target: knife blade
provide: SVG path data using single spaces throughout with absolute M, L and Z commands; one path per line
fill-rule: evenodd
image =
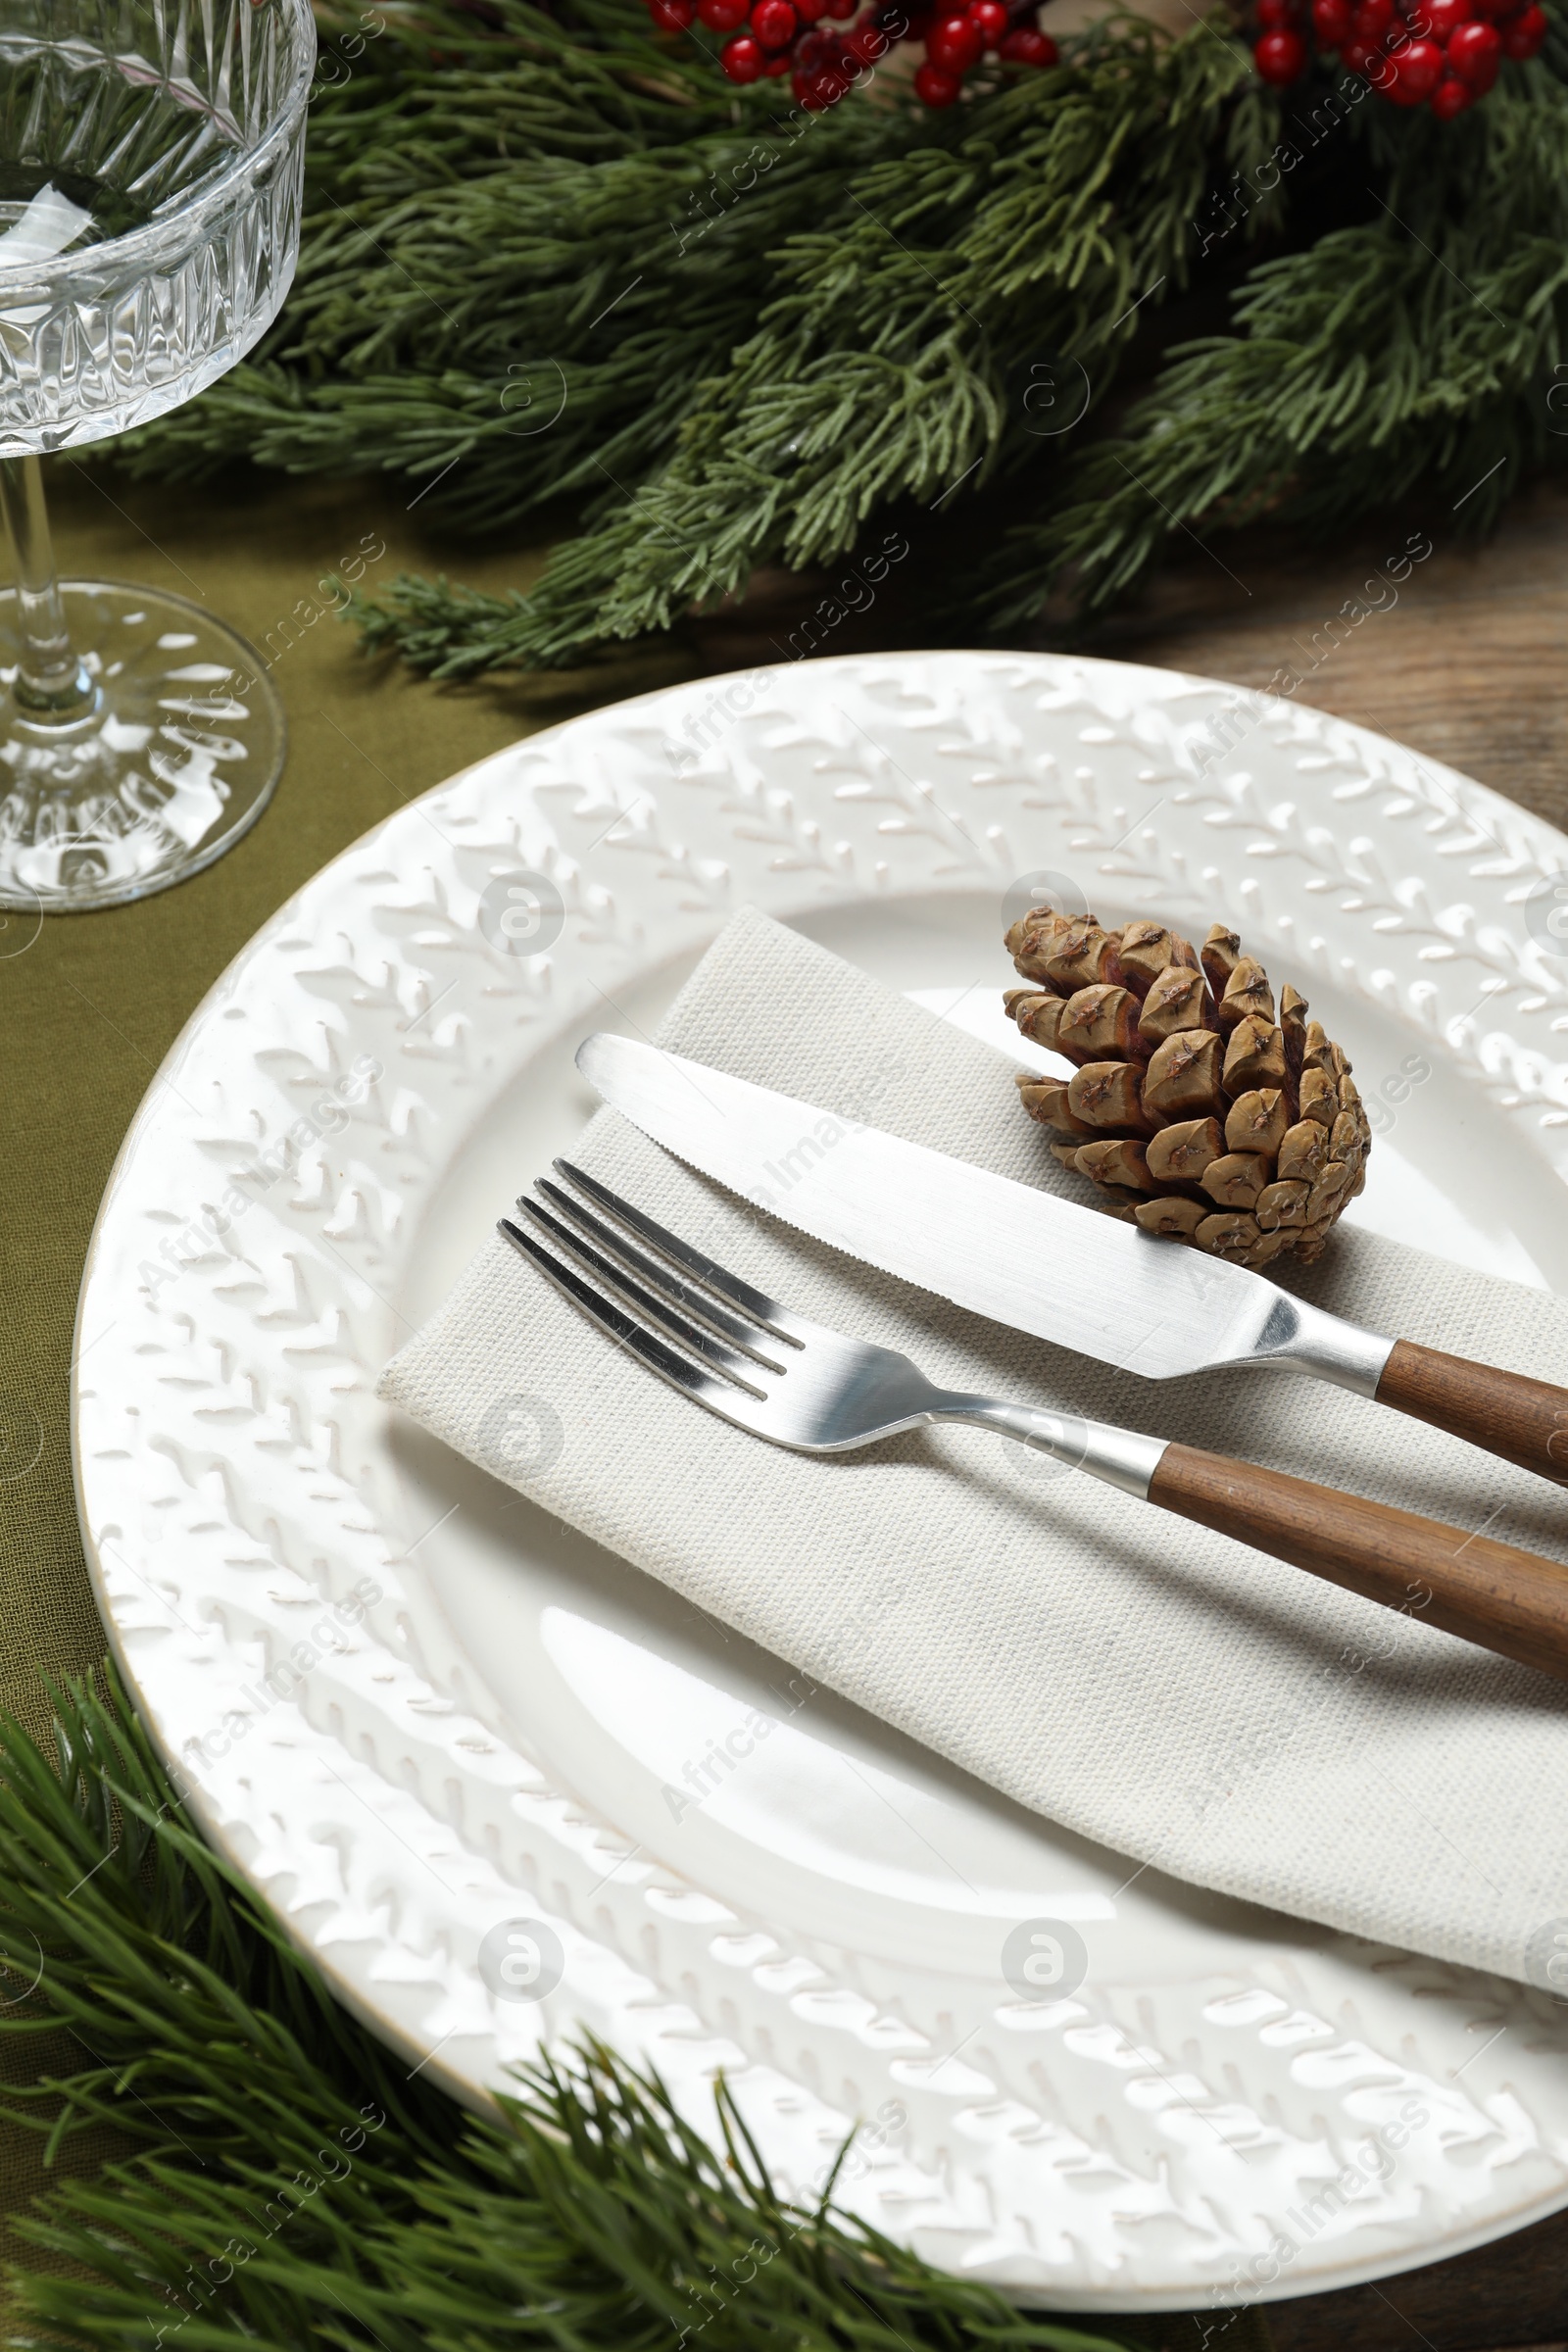
M 1261 1275 L 862 1123 L 632 1039 L 600 1031 L 579 1048 L 576 1064 L 604 1101 L 678 1158 L 800 1231 L 981 1315 L 1154 1381 L 1224 1366 L 1267 1363 L 1307 1374 L 1408 1412 L 1559 1484 L 1568 1483 L 1568 1392 L 1371 1331 L 1294 1297 Z
M 1372 1393 L 1390 1347 L 1301 1303 L 1256 1274 L 864 1124 L 621 1036 L 601 1032 L 580 1047 L 576 1064 L 603 1098 L 664 1149 L 788 1224 L 978 1313 L 1153 1380 L 1264 1357 L 1282 1360 L 1319 1322 L 1354 1337 L 1324 1350 L 1324 1374 Z

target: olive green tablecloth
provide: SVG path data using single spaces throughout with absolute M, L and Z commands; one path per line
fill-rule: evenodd
M 219 493 L 132 487 L 57 459 L 49 480 L 61 572 L 133 579 L 198 600 L 280 655 L 271 673 L 288 710 L 288 764 L 270 808 L 233 852 L 192 881 L 127 907 L 44 922 L 14 916 L 0 933 L 0 1702 L 36 1729 L 46 1717 L 41 1675 L 81 1671 L 103 1655 L 104 1640 L 81 1560 L 69 1459 L 68 1384 L 76 1291 L 95 1212 L 122 1135 L 171 1044 L 205 992 L 265 919 L 321 865 L 404 801 L 561 712 L 481 687 L 455 692 L 360 654 L 356 634 L 328 614 L 318 581 L 357 550 L 386 549 L 368 563 L 364 586 L 453 558 L 423 542 L 400 493 L 377 484 L 241 482 Z M 32 2135 L 0 2127 L 0 2212 L 12 2214 L 41 2179 Z M 527 581 L 538 560 L 515 552 L 462 558 L 463 577 L 485 585 Z

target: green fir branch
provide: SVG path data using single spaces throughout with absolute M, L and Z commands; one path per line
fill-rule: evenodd
M 1366 107 L 1375 219 L 1254 269 L 1235 302 L 1238 332 L 1180 350 L 1118 435 L 1083 452 L 1052 506 L 1009 535 L 1002 561 L 967 586 L 997 628 L 1015 629 L 1065 580 L 1079 612 L 1094 612 L 1127 593 L 1177 529 L 1210 536 L 1267 516 L 1281 526 L 1330 531 L 1428 491 L 1436 512 L 1465 533 L 1488 529 L 1529 467 L 1559 459 L 1546 401 L 1555 368 L 1568 354 L 1568 189 L 1559 161 L 1568 137 L 1568 88 L 1546 74 L 1520 71 L 1451 137 L 1431 122 L 1392 126 Z
M 11 1987 L 0 2030 L 41 2049 L 66 2039 L 75 2062 L 47 2081 L 0 2092 L 8 2111 L 43 2134 L 50 2152 L 88 2127 L 112 2127 L 125 2152 L 94 2178 L 62 2181 L 19 2227 L 55 2267 L 12 2273 L 13 2342 L 73 2352 L 496 2352 L 505 2345 L 550 2352 L 1126 2352 L 1122 2339 L 1014 2307 L 989 2288 L 945 2275 L 832 2205 L 832 2179 L 811 2205 L 781 2200 L 727 2086 L 715 2084 L 716 2146 L 677 2111 L 662 2084 L 594 2046 L 528 2067 L 488 2118 L 464 2113 L 335 2004 L 318 1971 L 249 1886 L 205 1844 L 111 1669 L 100 1693 L 82 1684 L 55 1693 L 58 1771 L 14 1722 L 0 1723 L 0 1966 Z
M 362 611 L 374 642 L 427 650 L 432 622 L 448 643 L 438 672 L 573 663 L 589 646 L 663 630 L 686 611 L 740 592 L 760 564 L 822 564 L 853 546 L 873 512 L 898 498 L 940 504 L 1036 448 L 1007 379 L 1032 355 L 1071 354 L 1092 406 L 1112 380 L 1117 354 L 1136 330 L 1137 308 L 1184 281 L 1191 236 L 1231 101 L 1246 75 L 1245 54 L 1206 27 L 1173 44 L 1141 26 L 1088 42 L 1071 72 L 1030 77 L 979 99 L 948 137 L 867 163 L 846 177 L 839 207 L 821 226 L 792 235 L 768 258 L 777 294 L 723 372 L 699 383 L 668 465 L 642 481 L 591 537 L 566 544 L 529 599 L 477 612 L 405 588 Z
M 694 41 L 655 37 L 641 0 L 568 0 L 541 9 L 524 0 L 483 0 L 472 8 L 430 0 L 316 0 L 320 55 L 307 154 L 314 185 L 383 187 L 396 199 L 408 193 L 410 169 L 436 181 L 482 173 L 507 160 L 564 155 L 599 159 L 679 139 L 732 122 L 734 93 Z
M 733 91 L 691 40 L 655 38 L 640 0 L 390 1 L 369 11 L 324 0 L 325 53 L 347 75 L 314 101 L 305 235 L 296 286 L 264 348 L 200 400 L 113 445 L 132 472 L 190 479 L 240 457 L 291 472 L 380 470 L 411 486 L 439 522 L 494 532 L 564 500 L 582 519 L 530 593 L 492 596 L 406 577 L 355 610 L 367 642 L 448 678 L 505 669 L 583 670 L 744 590 L 759 566 L 824 564 L 852 549 L 890 509 L 930 512 L 922 571 L 932 622 L 1013 633 L 1048 608 L 1081 617 L 1127 594 L 1180 527 L 1205 539 L 1257 517 L 1320 531 L 1420 493 L 1484 529 L 1529 468 L 1561 456 L 1545 408 L 1563 337 L 1567 35 L 1554 24 L 1545 54 L 1451 125 L 1389 109 L 1358 85 L 1309 80 L 1281 108 L 1219 17 L 1176 40 L 1119 18 L 1067 44 L 1061 72 L 1009 77 L 983 68 L 961 106 L 930 116 L 886 74 L 822 117 L 792 110 L 777 83 Z M 1193 278 L 1233 291 L 1230 329 L 1179 349 L 1130 411 L 1121 385 L 1133 340 Z M 947 523 L 986 493 L 1004 517 L 977 557 L 940 561 Z M 1044 436 L 1025 405 L 1030 368 L 1083 408 L 1072 431 Z
M 460 467 L 431 507 L 448 520 L 498 529 L 564 496 L 605 507 L 668 455 L 696 385 L 753 330 L 772 253 L 798 222 L 846 204 L 845 186 L 882 152 L 906 151 L 919 129 L 908 109 L 817 119 L 808 139 L 773 124 L 779 102 L 757 97 L 718 126 L 701 107 L 660 101 L 679 122 L 683 140 L 585 161 L 537 149 L 507 157 L 496 103 L 522 78 L 532 98 L 569 115 L 576 102 L 570 77 L 532 64 L 496 70 L 472 129 L 475 152 L 497 142 L 485 173 L 422 186 L 408 148 L 425 136 L 416 91 L 399 90 L 361 116 L 352 83 L 323 102 L 323 122 L 347 111 L 356 124 L 355 162 L 321 165 L 314 178 L 295 288 L 263 352 L 198 401 L 113 444 L 115 457 L 132 475 L 196 479 L 238 458 L 295 472 L 379 469 L 416 483 Z M 378 187 L 357 185 L 374 162 Z

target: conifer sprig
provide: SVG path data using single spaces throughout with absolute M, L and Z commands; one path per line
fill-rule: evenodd
M 137 473 L 197 475 L 240 455 L 293 471 L 381 468 L 431 487 L 432 512 L 495 528 L 564 497 L 612 533 L 587 568 L 602 571 L 623 542 L 661 537 L 616 586 L 607 637 L 658 628 L 687 596 L 724 593 L 773 552 L 795 562 L 844 547 L 879 501 L 984 481 L 1010 442 L 1026 449 L 1008 372 L 1067 348 L 1103 387 L 1102 358 L 1135 331 L 1134 301 L 1157 304 L 1184 273 L 1188 227 L 1228 132 L 1239 159 L 1266 152 L 1273 104 L 1237 106 L 1247 55 L 1209 27 L 1173 46 L 1139 24 L 1086 37 L 1071 74 L 1029 76 L 938 119 L 884 84 L 813 119 L 766 86 L 730 93 L 710 65 L 655 49 L 638 0 L 601 0 L 558 23 L 509 0 L 493 34 L 461 31 L 429 62 L 433 19 L 391 1 L 386 34 L 364 44 L 347 80 L 316 101 L 301 269 L 282 318 L 263 351 L 197 401 L 120 442 L 118 458 Z M 546 647 L 568 642 L 577 564 L 547 591 L 536 633 Z M 719 529 L 691 567 L 679 557 L 695 509 L 713 508 Z
M 1105 606 L 1132 584 L 1173 532 L 1189 523 L 1216 533 L 1267 514 L 1283 527 L 1336 528 L 1430 489 L 1435 517 L 1458 531 L 1487 528 L 1532 465 L 1562 462 L 1564 420 L 1549 404 L 1556 370 L 1568 356 L 1568 185 L 1557 162 L 1568 139 L 1568 90 L 1560 80 L 1516 70 L 1513 85 L 1451 136 L 1431 123 L 1410 126 L 1422 135 L 1391 140 L 1373 117 L 1366 166 L 1377 218 L 1257 266 L 1236 299 L 1237 333 L 1180 350 L 1119 434 L 1084 451 L 1052 503 L 1008 537 L 1003 561 L 966 584 L 995 624 L 1006 630 L 1036 612 L 1055 583 L 1069 576 L 1080 611 Z
M 732 2096 L 718 2084 L 714 2146 L 677 2111 L 661 2083 L 594 2046 L 530 2068 L 488 2119 L 464 2113 L 334 2002 L 318 1971 L 240 1878 L 204 1843 L 111 1671 L 100 1693 L 81 1684 L 55 1693 L 58 1771 L 15 1723 L 0 1721 L 0 2029 L 30 2050 L 71 2052 L 48 2080 L 0 2094 L 52 2147 L 90 2126 L 112 2126 L 125 2152 L 97 2177 L 64 2182 L 21 2228 L 68 2275 L 29 2267 L 12 2276 L 13 2343 L 102 2352 L 496 2352 L 509 2345 L 538 2352 L 1125 2352 L 1111 2333 L 1019 2311 L 988 2288 L 946 2276 L 833 2207 L 831 2185 L 804 2207 L 780 2199 Z

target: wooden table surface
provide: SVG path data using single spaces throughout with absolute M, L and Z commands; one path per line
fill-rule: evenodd
M 1389 734 L 1488 784 L 1568 830 L 1568 486 L 1552 482 L 1524 500 L 1490 546 L 1467 550 L 1426 514 L 1365 533 L 1357 544 L 1280 559 L 1255 537 L 1217 544 L 1213 561 L 1191 545 L 1137 611 L 1100 633 L 1100 650 L 1262 687 L 1287 664 L 1305 674 L 1298 699 Z M 1398 604 L 1356 622 L 1342 616 L 1385 561 L 1415 532 L 1432 540 L 1433 553 L 1398 589 Z M 1363 604 L 1389 592 L 1377 581 Z

